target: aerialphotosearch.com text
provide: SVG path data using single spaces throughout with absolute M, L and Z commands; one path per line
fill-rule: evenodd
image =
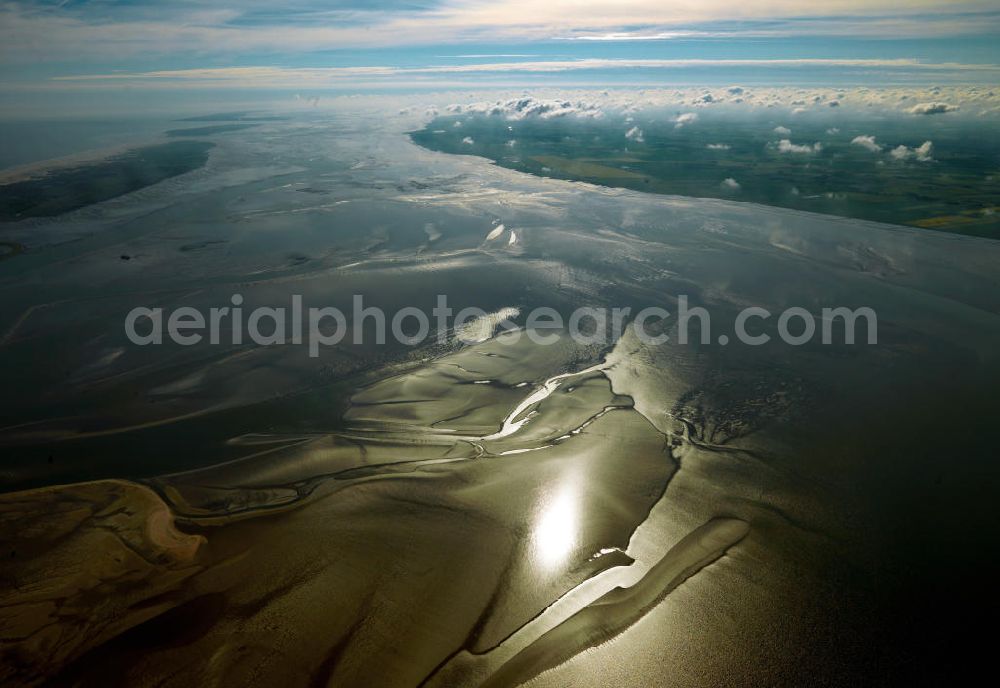
M 580 307 L 566 316 L 555 308 L 539 307 L 524 312 L 512 306 L 491 312 L 473 306 L 456 311 L 448 305 L 448 296 L 439 294 L 430 312 L 410 306 L 391 312 L 365 304 L 363 295 L 353 295 L 350 314 L 333 306 L 304 308 L 302 295 L 292 295 L 289 306 L 244 308 L 242 294 L 233 294 L 228 305 L 202 310 L 188 305 L 172 309 L 138 306 L 127 313 L 124 325 L 128 340 L 139 346 L 159 345 L 167 341 L 184 346 L 203 344 L 307 345 L 310 357 L 319 357 L 321 349 L 347 342 L 355 344 L 384 344 L 390 340 L 415 347 L 433 338 L 440 345 L 456 339 L 470 344 L 502 334 L 501 343 L 514 343 L 523 335 L 538 345 L 551 345 L 567 335 L 582 345 L 607 344 L 620 338 L 629 327 L 643 344 L 703 344 L 762 346 L 776 338 L 787 345 L 798 346 L 817 341 L 823 344 L 856 344 L 856 330 L 864 330 L 864 344 L 877 344 L 877 316 L 871 308 L 827 307 L 814 314 L 803 307 L 791 307 L 775 313 L 756 305 L 739 310 L 727 332 L 713 336 L 712 314 L 704 307 L 690 305 L 687 296 L 678 296 L 676 314 L 656 305 L 644 308 Z

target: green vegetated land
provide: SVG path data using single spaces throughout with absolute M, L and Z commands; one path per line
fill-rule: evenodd
M 539 175 L 658 193 L 739 200 L 814 212 L 1000 239 L 1000 139 L 995 124 L 942 117 L 863 118 L 814 121 L 727 118 L 709 119 L 702 115 L 696 123 L 678 127 L 669 115 L 625 120 L 573 118 L 510 120 L 501 116 L 441 116 L 411 135 L 416 143 L 437 151 L 484 156 L 505 167 Z M 858 136 L 874 136 L 878 150 L 851 142 Z M 929 153 L 918 148 L 926 141 L 933 141 Z

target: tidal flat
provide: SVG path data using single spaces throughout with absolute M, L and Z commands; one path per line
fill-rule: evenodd
M 1000 243 L 987 239 L 721 200 L 667 196 L 546 178 L 415 145 L 408 134 L 426 122 L 387 114 L 379 100 L 354 99 L 339 109 L 260 119 L 258 127 L 207 134 L 204 165 L 75 213 L 4 223 L 0 238 L 26 247 L 0 262 L 0 372 L 12 393 L 0 398 L 0 541 L 0 680 L 6 685 L 394 685 L 829 685 L 947 678 L 951 668 L 935 660 L 944 645 L 976 653 L 981 642 L 961 619 L 968 606 L 990 593 L 998 524 L 993 518 L 995 383 L 1000 377 Z M 608 344 L 582 344 L 561 331 L 549 346 L 484 327 L 478 342 L 449 336 L 417 347 L 348 339 L 312 358 L 304 346 L 132 344 L 121 325 L 131 307 L 225 306 L 237 292 L 245 307 L 287 305 L 295 293 L 308 305 L 348 307 L 353 293 L 391 313 L 409 305 L 430 311 L 438 294 L 494 314 L 545 306 L 566 315 L 579 307 L 676 307 L 679 294 L 712 313 L 712 337 L 708 343 L 650 345 L 629 329 Z M 878 314 L 878 345 L 721 345 L 717 338 L 749 304 L 770 308 L 872 307 Z M 234 121 L 231 113 L 191 121 Z

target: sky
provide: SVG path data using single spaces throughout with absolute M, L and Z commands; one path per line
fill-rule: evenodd
M 215 2 L 132 0 L 9 0 L 0 5 L 0 84 L 9 102 L 26 103 L 58 94 L 184 90 L 284 90 L 314 93 L 426 88 L 570 86 L 591 87 L 712 83 L 945 84 L 1000 84 L 1000 9 L 995 0 L 895 0 L 619 0 L 615 2 L 589 0 L 291 0 L 280 4 L 258 0 L 219 0 Z

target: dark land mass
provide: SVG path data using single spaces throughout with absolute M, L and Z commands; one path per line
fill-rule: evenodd
M 0 186 L 0 222 L 11 222 L 33 217 L 52 217 L 127 194 L 201 167 L 207 162 L 209 149 L 215 144 L 199 141 L 177 141 L 135 149 L 97 162 L 52 171 L 40 177 Z

